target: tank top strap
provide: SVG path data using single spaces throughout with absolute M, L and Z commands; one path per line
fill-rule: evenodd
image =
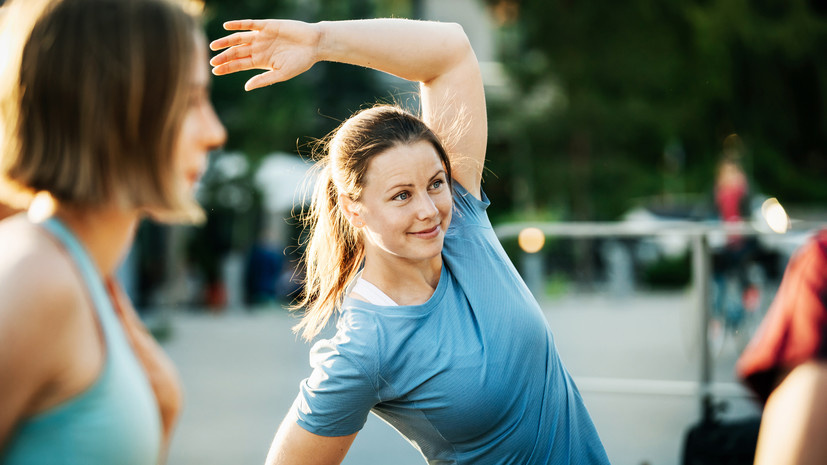
M 92 260 L 86 249 L 69 228 L 61 221 L 55 217 L 51 217 L 41 224 L 58 239 L 73 260 L 81 274 L 97 314 L 108 346 L 112 348 L 119 346 L 115 341 L 123 339 L 114 335 L 123 333 L 120 323 L 115 314 L 113 306 L 99 270 Z

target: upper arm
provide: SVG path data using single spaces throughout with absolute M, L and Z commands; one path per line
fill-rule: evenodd
M 285 419 L 280 426 L 269 451 L 266 461 L 266 465 L 288 465 L 292 464 L 311 465 L 336 465 L 341 463 L 354 440 L 358 432 L 345 436 L 336 436 L 330 437 L 317 435 L 307 431 L 297 424 L 295 416 L 291 413 Z
M 20 293 L 10 289 L 10 280 L 0 272 L 0 295 L 4 296 L 0 304 L 0 372 L 5 380 L 14 380 L 14 382 L 0 382 L 0 446 L 4 445 L 11 432 L 23 416 L 27 407 L 45 378 L 38 363 L 24 363 L 25 359 L 24 355 L 36 348 L 38 343 L 37 332 L 26 321 L 25 314 L 29 307 L 20 302 Z
M 787 375 L 770 396 L 765 406 L 761 424 L 755 460 L 755 465 L 821 464 L 827 456 L 827 443 L 823 439 L 824 431 L 827 431 L 827 362 L 810 361 L 798 366 Z
M 35 263 L 10 265 L 7 255 L 0 258 L 0 342 L 0 372 L 3 378 L 15 382 L 0 382 L 0 445 L 4 444 L 15 427 L 24 417 L 30 414 L 39 398 L 61 368 L 67 340 L 64 336 L 65 328 L 73 325 L 68 320 L 74 312 L 60 310 L 70 308 L 79 297 L 71 286 L 63 286 L 58 278 L 50 282 L 55 273 L 47 267 Z M 42 284 L 49 281 L 49 292 L 43 292 Z
M 480 198 L 480 185 L 485 158 L 487 139 L 487 117 L 484 90 L 479 65 L 473 50 L 461 27 L 454 23 L 454 33 L 446 46 L 451 49 L 451 59 L 447 61 L 448 65 L 432 79 L 421 83 L 421 94 L 423 119 L 439 136 L 445 145 L 452 165 L 453 177 L 478 199 Z

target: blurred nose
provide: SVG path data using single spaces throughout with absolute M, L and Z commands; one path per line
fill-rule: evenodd
M 226 129 L 220 121 L 212 105 L 210 104 L 204 116 L 203 136 L 205 144 L 209 147 L 209 150 L 214 150 L 223 146 L 226 141 L 227 136 Z

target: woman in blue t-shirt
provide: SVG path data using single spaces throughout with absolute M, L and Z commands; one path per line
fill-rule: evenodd
M 321 60 L 371 67 L 420 84 L 422 119 L 394 106 L 377 106 L 355 114 L 330 135 L 318 164 L 319 176 L 308 220 L 311 235 L 307 244 L 305 292 L 299 304 L 306 311 L 297 328 L 307 340 L 314 338 L 332 315 L 337 313 L 337 335 L 317 343 L 311 351 L 312 374 L 301 384 L 299 395 L 277 433 L 267 463 L 339 464 L 371 411 L 395 427 L 432 463 L 606 464 L 606 455 L 577 389 L 560 361 L 542 312 L 498 243 L 485 212 L 489 202 L 480 187 L 487 139 L 486 105 L 478 61 L 460 25 L 392 19 L 311 23 L 281 20 L 247 20 L 226 22 L 225 29 L 236 32 L 211 44 L 214 50 L 227 48 L 211 61 L 218 75 L 256 68 L 268 70 L 247 81 L 248 90 L 295 78 Z

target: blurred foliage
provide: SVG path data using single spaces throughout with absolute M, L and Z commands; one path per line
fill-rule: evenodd
M 629 200 L 656 194 L 667 196 L 685 192 L 709 192 L 724 138 L 736 132 L 743 143 L 742 159 L 757 190 L 791 203 L 827 203 L 827 186 L 822 179 L 827 169 L 827 3 L 823 0 L 634 0 L 615 2 L 485 0 L 499 27 L 500 56 L 515 87 L 501 99 L 491 99 L 490 169 L 506 181 L 500 188 L 515 210 L 551 209 L 571 219 L 614 219 L 629 207 Z

